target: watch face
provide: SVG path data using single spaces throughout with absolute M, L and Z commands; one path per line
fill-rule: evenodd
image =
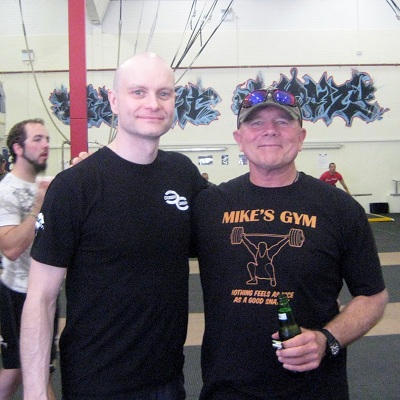
M 320 330 L 325 336 L 327 340 L 326 349 L 326 353 L 335 356 L 339 354 L 341 348 L 339 343 L 335 338 L 328 330 L 324 329 L 320 329 Z
M 339 353 L 340 349 L 339 343 L 336 341 L 335 341 L 329 345 L 331 352 L 332 355 L 335 356 Z

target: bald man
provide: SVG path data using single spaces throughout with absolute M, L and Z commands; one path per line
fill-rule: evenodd
M 173 72 L 166 62 L 153 53 L 142 53 L 124 62 L 116 71 L 113 87 L 109 92 L 109 100 L 113 111 L 118 117 L 118 132 L 114 141 L 77 165 L 59 174 L 49 188 L 42 209 L 43 226 L 38 227 L 32 250 L 32 261 L 28 293 L 23 313 L 21 341 L 25 399 L 45 399 L 44 390 L 48 377 L 49 340 L 56 299 L 66 273 L 67 314 L 65 327 L 60 340 L 60 358 L 63 400 L 104 400 L 147 399 L 180 400 L 185 398 L 183 383 L 183 347 L 186 335 L 188 312 L 188 267 L 191 205 L 194 196 L 207 185 L 195 165 L 184 155 L 159 150 L 159 140 L 171 127 L 174 118 L 175 100 L 175 84 Z

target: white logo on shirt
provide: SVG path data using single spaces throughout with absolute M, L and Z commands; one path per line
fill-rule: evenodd
M 39 230 L 44 230 L 44 217 L 43 213 L 39 213 L 37 219 L 35 226 L 35 234 L 37 234 Z
M 169 190 L 165 193 L 164 197 L 164 201 L 165 200 L 167 204 L 175 204 L 178 209 L 183 211 L 188 209 L 189 207 L 186 197 L 180 196 L 173 190 Z

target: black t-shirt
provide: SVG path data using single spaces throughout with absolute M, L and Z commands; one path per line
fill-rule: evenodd
M 337 298 L 345 280 L 352 295 L 372 295 L 381 292 L 384 288 L 381 269 L 373 236 L 363 208 L 350 195 L 302 173 L 298 181 L 290 186 L 275 188 L 264 188 L 253 185 L 246 174 L 231 181 L 208 189 L 197 196 L 194 210 L 201 278 L 205 307 L 205 332 L 202 349 L 202 369 L 204 385 L 201 399 L 245 400 L 250 399 L 304 399 L 311 400 L 346 399 L 348 395 L 345 350 L 335 359 L 324 358 L 319 368 L 313 371 L 294 374 L 284 369 L 279 362 L 271 345 L 271 335 L 278 330 L 277 294 L 287 292 L 297 322 L 303 327 L 311 329 L 321 328 L 338 313 Z
M 107 148 L 103 148 L 76 166 L 60 173 L 49 187 L 43 207 L 43 228 L 38 230 L 31 256 L 42 263 L 67 268 L 66 284 L 67 310 L 66 326 L 60 340 L 60 359 L 64 394 L 78 398 L 109 399 L 123 399 L 138 388 L 167 382 L 181 375 L 184 361 L 183 348 L 187 329 L 188 307 L 188 263 L 190 236 L 191 206 L 194 196 L 206 185 L 196 167 L 187 157 L 177 153 L 160 151 L 155 161 L 149 165 L 139 165 L 124 160 Z

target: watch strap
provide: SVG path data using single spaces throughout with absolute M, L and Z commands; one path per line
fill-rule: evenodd
M 322 334 L 324 334 L 327 340 L 327 344 L 326 349 L 327 354 L 334 356 L 338 355 L 339 352 L 341 348 L 340 344 L 337 339 L 333 336 L 331 332 L 324 328 L 318 329 Z

